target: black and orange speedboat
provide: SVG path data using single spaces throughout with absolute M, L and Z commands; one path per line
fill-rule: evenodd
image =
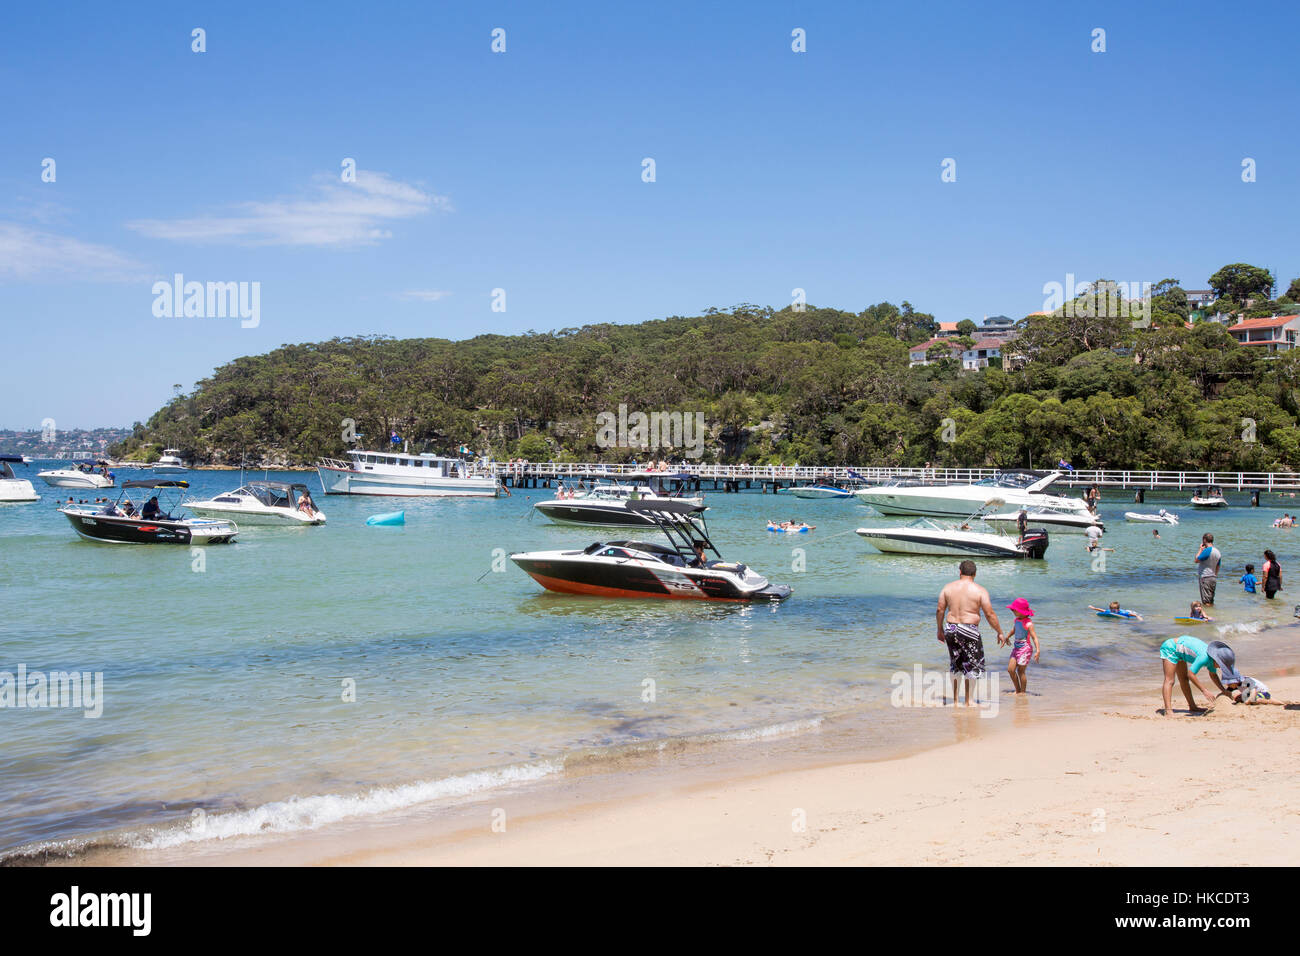
M 699 508 L 688 501 L 659 500 L 651 502 L 628 501 L 626 507 L 646 516 L 667 537 L 669 545 L 633 540 L 596 542 L 581 550 L 561 550 L 513 553 L 510 559 L 548 590 L 562 593 L 606 597 L 688 599 L 742 602 L 759 601 L 781 602 L 793 593 L 789 586 L 775 585 L 746 565 L 724 561 L 708 535 L 703 518 L 695 513 Z

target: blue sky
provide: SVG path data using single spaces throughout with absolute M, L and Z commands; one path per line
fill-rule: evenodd
M 1196 289 L 1223 263 L 1243 260 L 1272 269 L 1283 286 L 1300 272 L 1300 124 L 1295 123 L 1297 4 L 1259 3 L 1241 16 L 1209 3 L 967 4 L 751 3 L 303 4 L 298 8 L 173 3 L 14 5 L 0 41 L 0 288 L 7 351 L 0 428 L 36 427 L 49 416 L 63 428 L 130 424 L 233 357 L 338 335 L 467 336 L 658 318 L 746 301 L 782 307 L 803 287 L 811 304 L 858 310 L 873 302 L 906 300 L 946 321 L 1041 309 L 1044 284 L 1074 276 L 1148 282 L 1171 276 Z M 260 324 L 244 329 L 237 318 L 155 318 L 153 283 L 179 272 L 191 281 L 260 282 Z M 491 30 L 506 29 L 506 53 L 491 52 Z M 791 51 L 792 29 L 806 30 L 807 53 Z M 1244 157 L 1257 161 L 1257 182 L 1241 182 Z M 345 157 L 360 170 L 355 184 L 339 180 Z M 206 53 L 191 52 L 194 27 L 206 30 Z M 943 159 L 956 160 L 956 182 L 940 182 Z M 43 158 L 56 160 L 56 182 L 41 182 Z M 656 182 L 642 182 L 642 158 L 656 160 Z M 494 288 L 506 289 L 506 312 L 491 311 Z M 1106 30 L 1106 53 L 1091 52 L 1096 27 Z

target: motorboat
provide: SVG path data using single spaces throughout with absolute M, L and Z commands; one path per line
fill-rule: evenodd
M 108 463 L 104 461 L 83 461 L 70 467 L 39 472 L 38 477 L 52 487 L 89 490 L 95 490 L 114 487 L 116 477 L 108 472 Z
M 576 490 L 571 494 L 560 491 L 558 497 L 534 504 L 534 509 L 555 523 L 573 525 L 615 527 L 654 527 L 656 522 L 643 510 L 630 508 L 630 503 L 651 504 L 668 501 L 689 503 L 693 513 L 702 513 L 705 509 L 703 498 L 669 495 L 663 486 L 637 485 L 630 486 L 613 483 L 603 483 L 586 490 Z
M 628 501 L 627 508 L 643 512 L 667 539 L 668 545 L 640 540 L 620 540 L 594 543 L 581 550 L 559 550 L 511 553 L 511 560 L 547 590 L 568 594 L 626 598 L 689 599 L 736 602 L 783 601 L 793 593 L 789 586 L 775 585 L 747 565 L 725 561 L 709 538 L 704 520 L 689 502 L 668 499 L 655 502 Z
M 1006 471 L 972 484 L 943 485 L 915 479 L 899 479 L 854 491 L 856 498 L 886 515 L 919 515 L 935 517 L 966 517 L 995 493 L 1010 509 L 1031 511 L 1050 510 L 1090 516 L 1086 503 L 1081 498 L 1049 495 L 1045 490 L 1063 474 L 1057 471 L 1045 474 L 1025 471 Z
M 58 510 L 65 515 L 78 535 L 87 540 L 110 543 L 203 545 L 233 542 L 239 527 L 228 519 L 175 516 L 158 502 L 159 497 L 169 497 L 169 508 L 179 508 L 179 494 L 190 486 L 188 481 L 156 478 L 123 482 L 118 500 L 104 505 L 69 505 Z
M 237 519 L 240 525 L 305 526 L 326 524 L 326 516 L 311 505 L 309 488 L 305 484 L 263 480 L 254 480 L 236 489 L 205 500 L 185 501 L 184 506 L 200 516 Z
M 0 502 L 7 503 L 16 503 L 33 502 L 39 500 L 31 482 L 18 476 L 13 469 L 12 464 L 26 464 L 23 456 L 3 455 L 0 459 Z
M 1160 509 L 1158 513 L 1125 512 L 1125 520 L 1132 522 L 1159 523 L 1164 523 L 1176 526 L 1179 522 L 1179 516 L 1164 509 Z
M 1024 535 L 1014 536 L 976 526 L 984 524 L 983 512 L 1004 508 L 1005 501 L 994 497 L 965 519 L 960 525 L 942 524 L 926 517 L 920 517 L 904 526 L 859 528 L 856 532 L 880 552 L 928 555 L 1042 559 L 1049 545 L 1049 532 L 1043 528 L 1026 528 Z
M 853 492 L 847 489 L 828 485 L 811 485 L 792 488 L 790 493 L 796 497 L 807 499 L 840 499 L 853 497 Z
M 1191 505 L 1198 508 L 1220 508 L 1227 507 L 1228 503 L 1221 490 L 1218 486 L 1196 487 L 1190 500 Z
M 1051 531 L 1067 533 L 1086 533 L 1088 528 L 1095 527 L 1105 531 L 1104 521 L 1098 516 L 1086 511 L 1082 513 L 1040 508 L 1033 510 L 1026 510 L 1025 515 L 1026 528 L 1030 525 L 1044 527 Z M 1010 511 L 997 514 L 986 515 L 983 521 L 1000 531 L 1009 531 L 1018 530 L 1020 517 L 1020 512 Z
M 404 453 L 350 450 L 346 461 L 324 457 L 318 461 L 317 470 L 324 493 L 390 496 L 441 496 L 496 497 L 502 492 L 501 482 L 493 473 L 476 469 L 463 459 L 424 454 L 414 455 Z
M 179 456 L 180 452 L 176 449 L 165 449 L 163 455 L 151 466 L 154 473 L 159 474 L 183 474 L 189 470 Z

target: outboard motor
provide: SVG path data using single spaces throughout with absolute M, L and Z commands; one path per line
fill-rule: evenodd
M 1027 528 L 1025 532 L 1020 538 L 1018 543 L 1027 552 L 1027 557 L 1035 559 L 1042 559 L 1048 547 L 1049 537 L 1047 530 L 1043 528 Z

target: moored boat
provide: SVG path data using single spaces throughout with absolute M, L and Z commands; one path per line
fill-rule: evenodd
M 39 472 L 37 476 L 51 487 L 96 490 L 114 487 L 115 478 L 108 470 L 108 463 L 104 461 L 82 461 L 69 467 Z M 102 470 L 96 472 L 97 467 Z
M 157 462 L 152 465 L 152 471 L 157 474 L 182 474 L 188 471 L 181 458 L 179 450 L 175 449 L 164 449 L 164 453 Z
M 1050 495 L 1045 491 L 1061 476 L 1061 472 L 1042 473 L 1022 471 L 1006 471 L 972 484 L 946 485 L 912 479 L 900 479 L 855 491 L 856 497 L 885 515 L 918 515 L 934 517 L 964 517 L 970 514 L 992 495 L 999 497 L 1012 509 L 1049 510 L 1088 515 L 1087 505 L 1081 498 Z
M 12 464 L 26 464 L 25 456 L 3 455 L 0 459 L 0 503 L 24 503 L 40 500 L 30 481 L 19 477 L 12 468 Z
M 123 482 L 118 500 L 104 505 L 69 505 L 58 510 L 68 518 L 75 532 L 84 539 L 106 543 L 203 545 L 233 542 L 239 527 L 231 520 L 176 516 L 163 508 L 158 499 L 160 495 L 179 500 L 180 491 L 189 488 L 187 481 L 167 479 L 147 479 Z M 169 507 L 179 507 L 178 501 L 173 499 Z M 158 492 L 151 495 L 144 492 Z
M 189 510 L 201 516 L 237 519 L 241 525 L 303 526 L 325 524 L 326 516 L 312 505 L 309 490 L 305 484 L 263 480 L 254 480 L 236 489 L 205 500 L 183 502 Z
M 807 499 L 840 499 L 853 497 L 853 492 L 847 489 L 829 485 L 811 485 L 792 488 L 790 493 L 796 497 Z
M 620 540 L 594 543 L 581 550 L 560 550 L 512 553 L 510 559 L 547 590 L 568 594 L 624 598 L 688 599 L 735 602 L 782 601 L 792 595 L 791 587 L 771 584 L 767 578 L 743 564 L 725 561 L 709 537 L 703 520 L 689 503 L 668 500 L 656 502 L 628 502 L 628 507 L 646 513 L 667 539 L 668 545 L 640 540 Z
M 501 493 L 501 483 L 494 474 L 476 469 L 463 459 L 442 457 L 429 454 L 412 455 L 404 453 L 350 450 L 347 461 L 329 458 L 320 459 L 317 466 L 318 476 L 324 493 L 386 496 L 435 497 L 495 497 Z
M 1161 508 L 1158 513 L 1125 512 L 1125 519 L 1130 522 L 1161 523 L 1176 525 L 1180 522 L 1176 514 L 1168 512 Z
M 603 483 L 586 490 L 577 490 L 568 495 L 562 489 L 556 498 L 534 504 L 534 510 L 556 523 L 571 525 L 609 527 L 655 527 L 655 522 L 644 509 L 629 507 L 634 502 L 646 505 L 667 501 L 684 502 L 691 506 L 693 513 L 702 513 L 705 509 L 702 497 L 677 496 L 666 494 L 661 482 L 656 488 L 646 484 L 630 486 L 611 483 Z
M 1191 505 L 1198 508 L 1222 508 L 1227 507 L 1228 503 L 1221 490 L 1218 486 L 1208 486 L 1206 487 L 1199 487 L 1195 489 L 1190 500 Z
M 1105 528 L 1103 519 L 1091 513 L 1039 508 L 1035 510 L 1026 510 L 1025 515 L 1026 528 L 1031 525 L 1046 528 L 1050 531 L 1066 533 L 1086 533 L 1089 527 Z M 986 516 L 983 521 L 1000 531 L 1018 530 L 1021 512 L 1004 512 Z

